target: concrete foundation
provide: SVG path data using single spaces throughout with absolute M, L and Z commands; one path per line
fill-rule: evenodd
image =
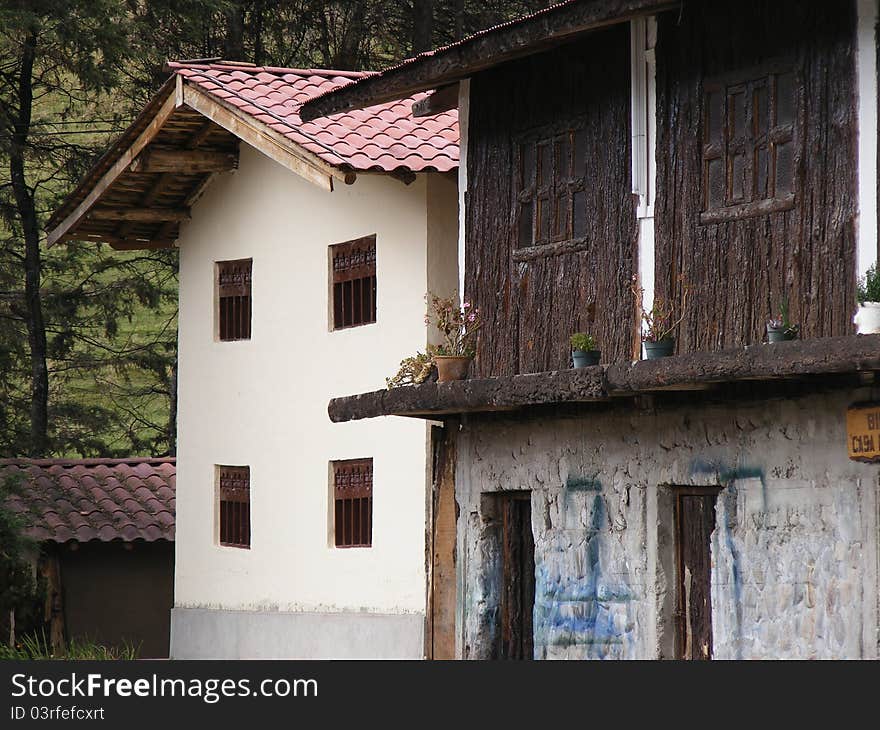
M 176 659 L 260 659 L 274 658 L 295 659 L 422 659 L 424 651 L 424 614 L 386 614 L 346 612 L 328 613 L 249 611 L 176 607 L 171 611 L 171 658 Z
M 721 402 L 653 402 L 640 409 L 627 406 L 566 415 L 467 417 L 459 433 L 456 496 L 460 509 L 458 528 L 458 656 L 488 658 L 496 651 L 499 620 L 500 553 L 486 493 L 530 489 L 535 555 L 534 653 L 536 658 L 669 658 L 674 656 L 676 592 L 674 496 L 676 486 L 720 486 L 711 550 L 712 627 L 715 658 L 876 658 L 878 654 L 878 466 L 848 460 L 845 423 L 847 405 L 877 395 L 868 389 L 850 389 L 787 399 Z

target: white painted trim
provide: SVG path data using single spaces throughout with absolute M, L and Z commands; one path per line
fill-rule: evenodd
M 458 255 L 459 290 L 459 301 L 463 303 L 465 294 L 465 251 L 466 232 L 465 219 L 466 215 L 465 198 L 467 187 L 468 119 L 469 119 L 470 79 L 464 79 L 459 84 L 459 99 L 458 106 L 460 137 L 458 177 L 458 184 L 459 204 L 458 208 L 459 224 Z
M 630 22 L 631 36 L 631 127 L 632 131 L 631 160 L 632 192 L 639 196 L 638 214 L 640 218 L 653 216 L 655 181 L 656 93 L 654 45 L 656 41 L 656 20 L 652 17 L 636 19 Z
M 877 202 L 878 96 L 876 28 L 878 16 L 878 0 L 858 0 L 857 48 L 856 67 L 858 98 L 858 161 L 857 274 L 860 278 L 877 259 L 878 212 Z
M 648 310 L 654 303 L 654 200 L 656 185 L 656 85 L 654 48 L 657 34 L 655 17 L 631 20 L 631 90 L 632 154 L 632 192 L 638 196 L 637 216 L 639 220 L 638 243 L 638 280 L 644 291 L 643 306 Z

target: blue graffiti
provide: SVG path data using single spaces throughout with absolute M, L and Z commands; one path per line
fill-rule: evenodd
M 604 500 L 598 493 L 592 499 L 585 544 L 578 548 L 561 548 L 536 557 L 536 592 L 534 614 L 534 631 L 536 651 L 554 646 L 582 646 L 588 658 L 602 658 L 624 656 L 634 634 L 634 624 L 625 605 L 634 599 L 629 588 L 620 578 L 607 574 L 601 562 L 601 549 L 607 536 L 607 517 Z M 562 558 L 561 553 L 579 549 L 583 557 L 582 571 L 561 570 L 560 562 L 563 566 L 577 560 L 577 554 L 569 554 Z

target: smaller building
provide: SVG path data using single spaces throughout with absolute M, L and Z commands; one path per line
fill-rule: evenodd
M 169 655 L 170 614 L 173 598 L 176 467 L 174 458 L 135 458 L 127 459 L 46 460 L 0 459 L 0 482 L 10 486 L 6 507 L 21 515 L 28 526 L 26 533 L 41 544 L 38 567 L 47 584 L 47 620 L 53 646 L 70 639 L 91 640 L 107 646 L 135 645 L 141 658 L 161 658 Z

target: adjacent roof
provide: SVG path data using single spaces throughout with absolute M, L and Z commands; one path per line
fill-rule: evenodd
M 459 138 L 457 109 L 419 120 L 411 117 L 411 105 L 426 95 L 422 94 L 314 122 L 303 123 L 299 116 L 300 106 L 311 98 L 348 85 L 374 74 L 312 69 L 307 70 L 261 67 L 248 67 L 208 64 L 169 63 L 168 67 L 205 92 L 242 110 L 332 165 L 357 171 L 396 172 L 451 171 L 457 167 Z
M 66 542 L 111 541 L 139 541 L 175 540 L 175 458 L 133 458 L 129 459 L 44 460 L 0 459 L 0 483 L 9 486 L 6 504 L 14 512 L 20 514 L 28 525 L 27 534 L 40 541 Z
M 303 120 L 314 120 L 327 115 L 384 102 L 452 84 L 499 64 L 567 42 L 585 32 L 678 6 L 682 0 L 567 0 L 531 14 L 478 32 L 464 39 L 405 60 L 397 65 L 342 88 L 325 91 L 305 104 L 300 112 Z
M 317 122 L 302 123 L 299 116 L 300 105 L 313 95 L 344 86 L 370 74 L 307 69 L 268 68 L 229 62 L 177 62 L 167 65 L 173 75 L 48 220 L 48 245 L 65 240 L 102 241 L 120 249 L 169 247 L 179 235 L 179 225 L 190 218 L 190 208 L 215 174 L 235 169 L 238 163 L 238 145 L 240 139 L 312 182 L 332 191 L 334 181 L 353 183 L 358 173 L 372 172 L 390 174 L 409 181 L 416 172 L 447 172 L 457 168 L 459 129 L 455 110 L 413 120 L 410 106 L 423 98 L 424 94 Z

